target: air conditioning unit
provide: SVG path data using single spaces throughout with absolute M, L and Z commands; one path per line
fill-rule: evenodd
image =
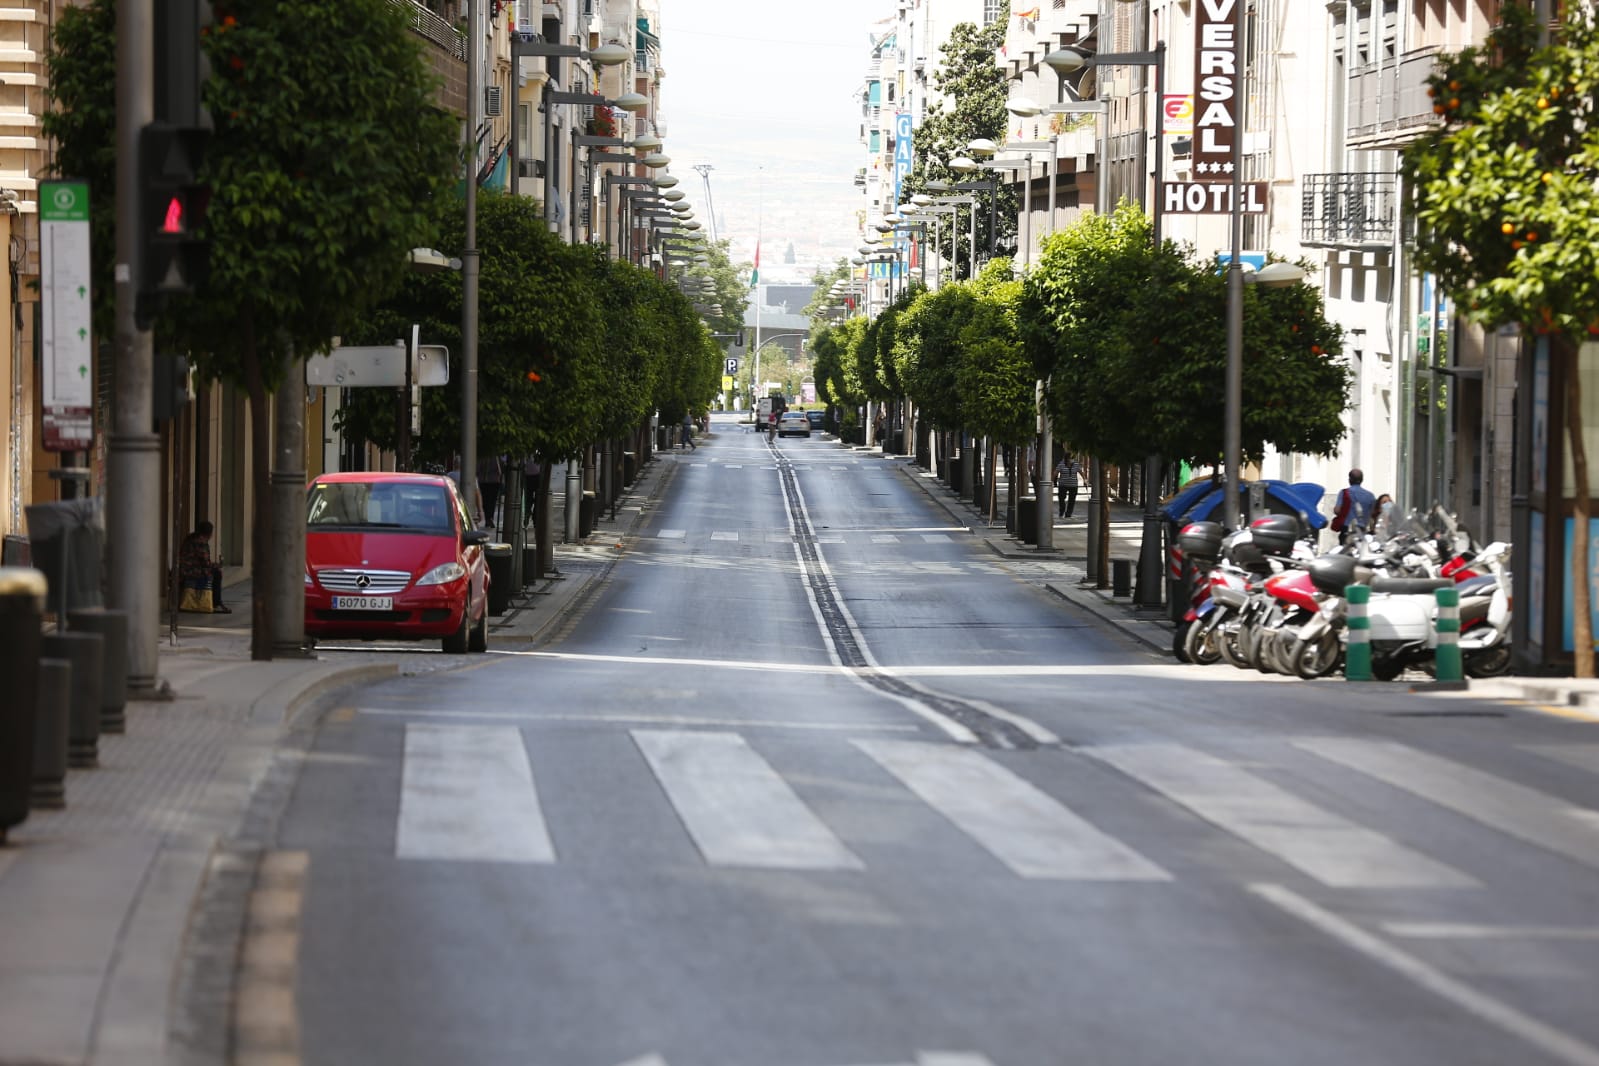
M 485 113 L 486 117 L 500 117 L 503 113 L 502 99 L 503 93 L 502 86 L 490 86 L 486 88 Z

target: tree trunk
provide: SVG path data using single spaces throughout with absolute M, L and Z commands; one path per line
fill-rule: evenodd
M 1580 345 L 1569 342 L 1566 382 L 1567 408 L 1566 417 L 1568 442 L 1571 453 L 1574 489 L 1572 554 L 1569 565 L 1572 576 L 1573 612 L 1574 677 L 1579 678 L 1595 677 L 1590 586 L 1590 555 L 1591 551 L 1589 477 L 1583 433 L 1579 355 Z
M 259 662 L 272 659 L 271 591 L 273 587 L 272 518 L 273 513 L 270 471 L 272 466 L 270 404 L 253 338 L 246 336 L 244 346 L 245 373 L 251 413 L 251 475 L 253 503 L 251 561 L 252 603 L 251 658 Z
M 1094 489 L 1096 498 L 1091 504 L 1100 508 L 1100 519 L 1098 531 L 1098 543 L 1090 546 L 1090 550 L 1095 552 L 1098 560 L 1097 569 L 1098 578 L 1096 587 L 1102 589 L 1110 587 L 1110 575 L 1109 552 L 1110 543 L 1109 530 L 1110 516 L 1108 471 L 1105 463 L 1101 462 L 1098 467 L 1099 473 Z
M 539 580 L 553 572 L 553 539 L 551 534 L 552 524 L 552 460 L 540 455 L 540 471 L 537 478 L 535 524 L 536 547 L 535 558 L 536 565 L 534 577 Z

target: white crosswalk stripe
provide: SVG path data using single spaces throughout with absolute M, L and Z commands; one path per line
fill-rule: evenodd
M 468 727 L 407 724 L 405 733 L 404 760 L 395 854 L 401 859 L 554 863 L 556 854 L 546 829 L 520 731 L 514 727 Z
M 1107 744 L 1080 750 L 1252 846 L 1328 886 L 1343 888 L 1455 888 L 1477 884 L 1470 876 L 1380 832 L 1322 807 L 1224 758 L 1179 743 Z M 1173 876 L 1151 857 L 1112 836 L 984 751 L 923 740 L 860 738 L 848 742 L 901 786 L 1016 876 L 1030 880 L 1164 882 Z M 711 866 L 785 870 L 848 871 L 867 865 L 802 798 L 780 771 L 734 731 L 637 728 L 630 734 L 659 790 L 704 861 Z M 549 864 L 557 861 L 522 732 L 514 726 L 412 724 L 406 725 L 394 854 L 408 860 Z M 1287 741 L 1289 747 L 1382 782 L 1493 829 L 1589 866 L 1599 867 L 1599 814 L 1544 792 L 1399 743 L 1305 736 Z M 1526 745 L 1533 752 L 1599 774 L 1599 745 Z
M 730 541 L 735 542 L 740 539 L 739 533 L 735 531 L 715 531 L 710 534 L 711 541 Z
M 878 544 L 892 544 L 900 542 L 900 538 L 892 534 L 876 534 L 871 537 L 872 542 Z
M 677 539 L 681 540 L 686 538 L 686 530 L 678 529 L 663 529 L 658 534 L 659 539 Z
M 1219 758 L 1178 744 L 1156 744 L 1096 746 L 1085 751 L 1215 824 L 1328 886 L 1352 888 L 1461 887 L 1475 884 L 1474 880 L 1377 832 L 1356 825 Z
M 1599 812 L 1578 807 L 1549 794 L 1401 744 L 1391 742 L 1328 738 L 1295 742 L 1299 748 L 1379 780 L 1521 840 L 1527 841 L 1589 866 L 1599 867 Z
M 944 534 L 921 534 L 922 541 L 926 543 L 949 543 L 950 539 L 948 535 Z
M 632 737 L 706 861 L 712 865 L 790 869 L 834 870 L 861 869 L 862 863 L 800 799 L 779 773 L 735 733 L 633 730 Z
M 946 745 L 913 741 L 855 740 L 858 747 L 1017 874 L 1023 878 L 1095 881 L 1169 881 L 1166 871 L 1100 831 L 1031 784 L 974 750 Z

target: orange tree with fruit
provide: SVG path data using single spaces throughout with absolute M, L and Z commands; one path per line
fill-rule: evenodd
M 1575 528 L 1587 530 L 1591 510 L 1587 458 L 1583 442 L 1577 357 L 1582 342 L 1599 337 L 1599 272 L 1593 257 L 1599 238 L 1599 17 L 1585 5 L 1571 4 L 1546 42 L 1529 2 L 1505 3 L 1500 22 L 1482 45 L 1442 58 L 1428 84 L 1440 124 L 1404 150 L 1402 163 L 1409 210 L 1416 223 L 1415 258 L 1419 268 L 1433 272 L 1467 319 L 1491 327 L 1515 323 L 1549 340 L 1552 357 L 1566 362 L 1566 418 L 1575 486 Z M 1575 657 L 1577 677 L 1594 676 L 1588 581 L 1574 581 L 1574 647 L 1590 651 Z M 1575 536 L 1570 571 L 1584 573 L 1586 537 Z

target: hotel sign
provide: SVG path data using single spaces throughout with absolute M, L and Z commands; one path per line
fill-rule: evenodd
M 1239 134 L 1238 98 L 1241 81 L 1235 13 L 1242 0 L 1198 0 L 1196 16 L 1195 97 L 1193 172 L 1195 181 L 1230 181 L 1232 177 L 1234 144 Z

